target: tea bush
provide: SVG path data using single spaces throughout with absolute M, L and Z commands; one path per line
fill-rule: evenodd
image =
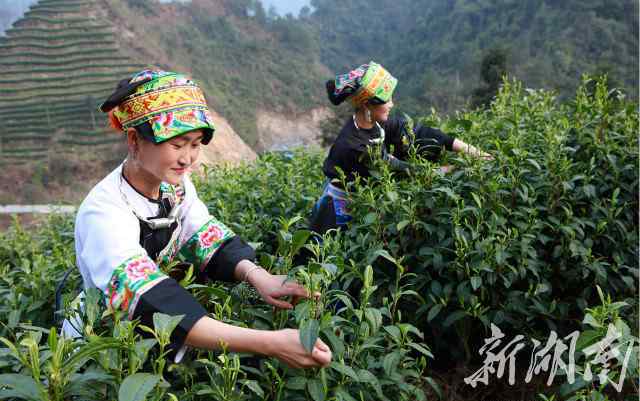
M 488 162 L 450 154 L 442 161 L 455 167 L 452 173 L 443 174 L 431 163 L 412 156 L 413 169 L 400 175 L 378 161 L 369 183 L 357 181 L 348 187 L 354 221 L 345 231 L 326 235 L 320 243 L 306 229 L 305 220 L 322 189 L 321 153 L 300 150 L 264 155 L 252 165 L 210 168 L 196 180 L 200 196 L 213 213 L 256 247 L 260 264 L 274 273 L 290 275 L 321 298 L 300 302 L 293 311 L 277 311 L 266 305 L 245 285 L 197 284 L 187 278 L 182 282 L 217 319 L 238 325 L 267 329 L 301 327 L 301 340 L 308 348 L 319 336 L 331 346 L 335 358 L 328 368 L 306 371 L 291 369 L 275 360 L 225 352 L 195 352 L 178 366 L 166 359 L 165 347 L 176 318 L 156 314 L 153 328 L 141 328 L 154 336 L 143 340 L 136 332 L 135 323 L 104 318 L 96 308 L 88 308 L 84 339 L 66 340 L 55 335 L 52 305 L 56 282 L 74 263 L 71 219 L 57 218 L 33 231 L 16 226 L 4 233 L 0 242 L 0 336 L 0 399 L 69 400 L 73 399 L 234 400 L 430 400 L 448 392 L 432 376 L 433 369 L 465 366 L 467 375 L 481 363 L 476 354 L 493 323 L 506 332 L 541 339 L 554 330 L 562 337 L 577 329 L 580 333 L 578 352 L 604 338 L 611 323 L 630 341 L 635 341 L 629 364 L 613 361 L 608 376 L 616 380 L 626 372 L 625 392 L 637 392 L 638 362 L 638 196 L 637 105 L 627 103 L 621 93 L 608 90 L 603 83 L 586 80 L 571 103 L 559 104 L 550 92 L 525 89 L 517 82 L 505 82 L 490 110 L 460 113 L 448 119 L 434 113 L 420 120 L 490 151 L 496 159 Z M 575 400 L 605 399 L 612 389 L 579 380 L 570 386 L 557 379 L 554 387 L 537 386 L 537 391 Z M 304 247 L 311 257 L 299 267 L 297 256 Z M 69 289 L 78 284 L 78 273 L 74 272 Z
M 439 175 L 428 162 L 414 160 L 415 167 L 406 179 L 393 179 L 393 174 L 380 165 L 376 185 L 356 185 L 352 192 L 356 221 L 346 233 L 352 245 L 349 251 L 350 258 L 365 260 L 377 249 L 385 249 L 417 275 L 410 285 L 422 297 L 412 299 L 417 312 L 412 321 L 437 335 L 453 326 L 465 346 L 471 334 L 491 323 L 510 326 L 516 332 L 533 334 L 550 330 L 575 328 L 582 318 L 586 306 L 597 300 L 596 284 L 619 299 L 631 298 L 630 305 L 636 305 L 638 272 L 638 191 L 637 106 L 623 102 L 622 95 L 598 83 L 594 93 L 588 93 L 586 81 L 572 103 L 559 105 L 550 92 L 526 90 L 517 83 L 505 83 L 497 100 L 487 112 L 462 113 L 444 122 L 435 114 L 422 120 L 426 123 L 435 125 L 491 152 L 496 160 L 487 162 L 461 157 L 451 157 L 445 161 L 455 167 L 453 174 Z

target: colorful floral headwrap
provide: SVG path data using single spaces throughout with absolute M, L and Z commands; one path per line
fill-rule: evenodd
M 337 75 L 335 79 L 327 82 L 327 90 L 330 101 L 335 105 L 342 103 L 345 99 L 349 98 L 355 107 L 359 107 L 369 102 L 381 104 L 389 101 L 397 85 L 397 79 L 391 75 L 388 71 L 379 64 L 372 61 L 368 64 L 364 64 L 346 74 Z
M 211 140 L 215 127 L 202 90 L 189 78 L 181 74 L 159 70 L 151 70 L 147 69 L 136 74 L 131 78 L 120 81 L 115 91 L 100 107 L 103 112 L 113 111 L 113 115 L 125 131 L 133 126 L 145 137 L 155 143 L 160 143 L 193 130 L 202 129 L 205 135 L 201 143 L 206 144 Z

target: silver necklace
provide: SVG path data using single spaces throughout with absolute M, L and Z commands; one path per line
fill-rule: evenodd
M 375 124 L 378 128 L 381 135 L 377 138 L 373 138 L 369 140 L 371 143 L 375 144 L 379 144 L 383 142 L 384 142 L 385 136 L 385 131 L 380 125 L 376 120 Z M 352 117 L 353 119 L 354 125 L 357 130 L 361 130 L 357 123 L 356 116 L 355 112 Z
M 155 230 L 169 227 L 175 223 L 178 220 L 182 202 L 178 203 L 177 199 L 168 216 L 164 218 L 148 219 L 138 214 L 130 203 L 123 189 L 124 183 L 124 169 L 128 159 L 124 160 L 120 177 L 120 183 L 119 187 L 120 193 L 124 201 L 127 206 L 135 216 L 137 218 L 147 224 L 151 230 Z

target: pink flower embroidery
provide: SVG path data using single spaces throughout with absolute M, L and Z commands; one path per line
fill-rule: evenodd
M 202 248 L 209 248 L 223 237 L 223 233 L 221 229 L 213 225 L 207 229 L 207 230 L 200 234 L 199 239 Z
M 125 272 L 128 279 L 135 282 L 141 279 L 148 279 L 148 275 L 155 272 L 157 268 L 154 263 L 147 258 L 134 260 L 125 267 Z
M 155 117 L 154 118 L 154 124 L 157 124 L 163 127 L 167 127 L 168 126 L 173 122 L 174 118 L 172 111 L 167 113 L 162 113 Z

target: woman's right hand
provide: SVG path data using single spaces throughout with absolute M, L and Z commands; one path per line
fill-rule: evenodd
M 299 338 L 299 330 L 293 329 L 285 329 L 272 332 L 272 340 L 269 345 L 268 355 L 275 357 L 291 367 L 298 368 L 324 367 L 328 366 L 332 359 L 332 353 L 329 347 L 319 338 L 317 340 L 311 353 L 308 353 L 302 345 Z

